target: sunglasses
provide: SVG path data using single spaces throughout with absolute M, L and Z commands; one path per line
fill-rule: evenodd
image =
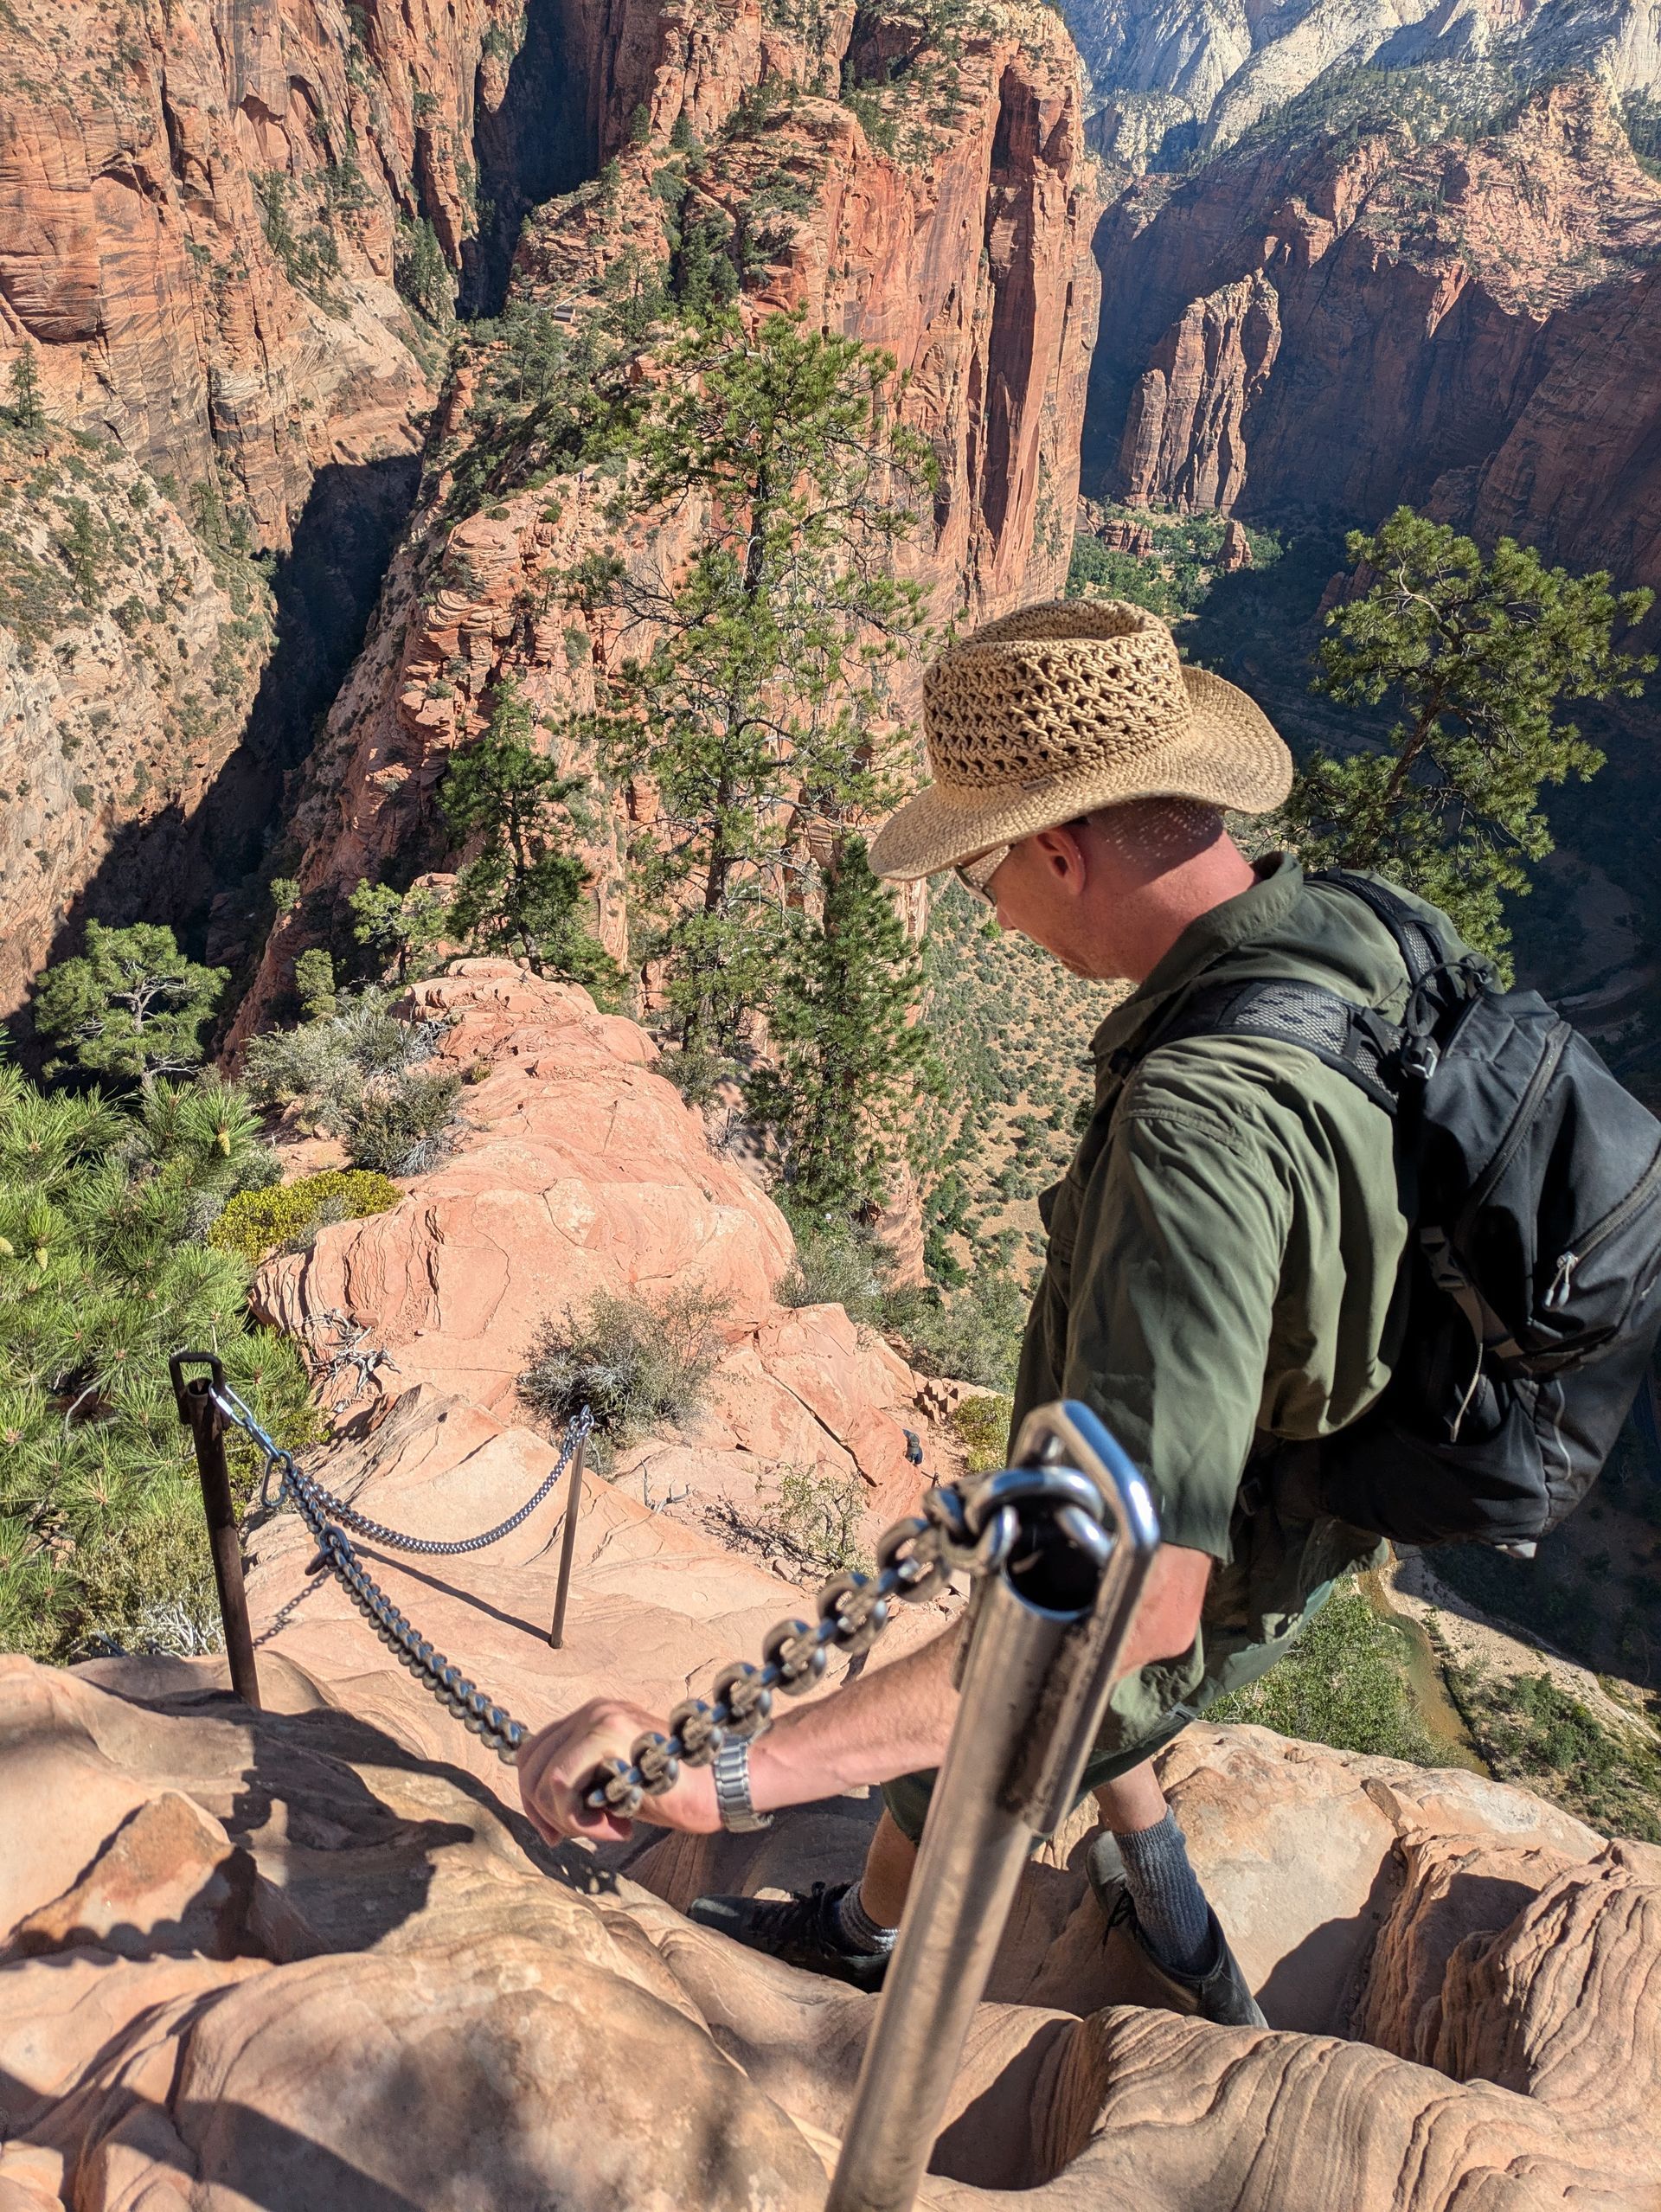
M 972 894 L 991 907 L 997 904 L 990 887 L 991 879 L 1012 850 L 1009 844 L 1000 844 L 985 852 L 957 864 L 953 871 L 959 880 Z

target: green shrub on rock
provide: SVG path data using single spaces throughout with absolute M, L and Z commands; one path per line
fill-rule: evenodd
M 720 1355 L 719 1322 L 727 1301 L 695 1285 L 656 1297 L 598 1292 L 582 1314 L 568 1308 L 561 1320 L 546 1324 L 519 1379 L 520 1394 L 538 1414 L 562 1425 L 587 1405 L 593 1414 L 597 1463 L 606 1466 L 615 1451 L 661 1427 L 684 1425 L 702 1410 L 707 1382 Z
M 297 1243 L 325 1222 L 369 1216 L 392 1209 L 403 1195 L 383 1173 L 358 1170 L 330 1170 L 264 1189 L 243 1191 L 228 1202 L 210 1229 L 208 1242 L 216 1248 L 235 1253 L 253 1266 L 274 1252 Z

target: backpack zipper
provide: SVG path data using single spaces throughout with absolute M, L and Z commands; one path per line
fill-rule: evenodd
M 1541 1305 L 1545 1312 L 1560 1309 L 1568 1304 L 1574 1273 L 1587 1257 L 1612 1236 L 1618 1233 L 1651 1199 L 1661 1183 L 1661 1151 L 1658 1153 L 1626 1198 L 1595 1225 L 1577 1250 L 1565 1251 L 1558 1259 L 1551 1283 Z
M 1505 1138 L 1489 1170 L 1472 1193 L 1460 1218 L 1457 1236 L 1462 1239 L 1511 1163 L 1526 1136 L 1536 1108 L 1556 1070 L 1573 1031 L 1567 1022 L 1560 1020 L 1549 1034 L 1542 1056 L 1524 1091 Z

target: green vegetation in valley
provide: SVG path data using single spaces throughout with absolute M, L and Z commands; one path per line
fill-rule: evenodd
M 950 1284 L 995 1264 L 1029 1279 L 1042 1253 L 1042 1232 L 1034 1200 L 1061 1177 L 1076 1145 L 1080 1117 L 1093 1093 L 1093 1036 L 1124 988 L 1080 981 L 1026 939 L 998 930 L 986 907 L 951 881 L 933 898 L 927 946 L 925 1010 L 946 1076 L 933 1132 L 932 1173 L 924 1208 L 929 1266 L 936 1279 Z
M 1661 1843 L 1661 1754 L 1652 1730 L 1601 1719 L 1590 1707 L 1542 1672 L 1501 1677 L 1484 1670 L 1456 1667 L 1446 1670 L 1450 1691 L 1496 1776 L 1536 1791 L 1603 1833 Z
M 1553 850 L 1539 795 L 1543 784 L 1591 777 L 1604 758 L 1560 712 L 1563 701 L 1639 697 L 1656 658 L 1619 650 L 1614 633 L 1641 620 L 1653 600 L 1648 590 L 1616 593 L 1606 572 L 1576 578 L 1506 538 L 1485 556 L 1474 542 L 1401 507 L 1374 534 L 1351 533 L 1347 549 L 1359 575 L 1356 594 L 1331 611 L 1318 658 L 1317 688 L 1342 705 L 1391 708 L 1395 716 L 1382 747 L 1337 758 L 1318 753 L 1304 766 L 1286 814 L 1308 863 L 1375 870 L 1433 901 L 1509 974 L 1503 898 L 1530 889 L 1529 865 Z
M 126 1100 L 41 1092 L 11 1068 L 0 1067 L 0 1648 L 61 1661 L 98 1644 L 187 1651 L 212 1647 L 217 1616 L 194 1460 L 170 1392 L 167 1360 L 180 1347 L 213 1350 L 266 1426 L 292 1446 L 311 1438 L 305 1369 L 292 1343 L 247 1321 L 246 1260 L 211 1242 L 212 1228 L 227 1202 L 271 1181 L 278 1171 L 241 1091 L 214 1075 L 180 1086 L 158 1078 Z M 234 1453 L 239 1493 L 246 1497 L 255 1471 L 250 1454 Z
M 1423 1764 L 1433 1763 L 1433 1747 L 1413 1707 L 1406 1666 L 1396 1632 L 1374 1610 L 1354 1579 L 1346 1579 L 1299 1638 L 1289 1656 L 1258 1681 L 1207 1709 L 1207 1720 L 1254 1723 L 1305 1741 Z
M 1200 608 L 1218 576 L 1228 519 L 1213 511 L 1183 515 L 1154 508 L 1129 508 L 1110 504 L 1089 511 L 1089 528 L 1082 521 L 1074 540 L 1067 586 L 1067 596 L 1127 599 L 1177 625 Z M 1241 526 L 1254 569 L 1268 567 L 1281 555 L 1281 541 L 1273 531 Z M 1113 523 L 1147 531 L 1152 542 L 1151 552 L 1140 555 L 1104 543 L 1101 525 Z

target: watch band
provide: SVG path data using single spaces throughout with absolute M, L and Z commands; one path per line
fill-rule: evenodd
M 715 1755 L 712 1770 L 717 1808 L 722 1828 L 731 1833 L 747 1833 L 764 1830 L 772 1824 L 773 1814 L 757 1812 L 752 1801 L 749 1773 L 750 1741 L 747 1739 L 725 1741 Z

